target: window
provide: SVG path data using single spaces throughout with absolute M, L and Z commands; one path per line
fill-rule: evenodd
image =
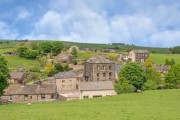
M 109 76 L 112 76 L 112 73 L 110 71 Z
M 109 69 L 111 69 L 111 65 L 109 65 Z
M 97 70 L 99 70 L 99 65 L 97 65 Z
M 103 97 L 101 96 L 103 95 L 97 95 L 93 96 L 93 98 Z
M 99 73 L 97 73 L 97 77 L 99 77 Z
M 24 101 L 27 101 L 28 99 L 28 95 L 24 95 Z
M 66 80 L 62 80 L 62 83 L 66 82 L 64 81 Z
M 106 77 L 106 73 L 103 73 L 103 77 Z
M 103 65 L 103 69 L 105 70 L 105 65 Z
M 11 95 L 10 97 L 9 95 L 9 101 L 12 101 L 13 100 Z
M 89 96 L 83 96 L 83 99 L 85 99 L 89 98 Z
M 96 79 L 99 80 L 99 78 Z
M 41 99 L 45 99 L 45 94 L 41 94 Z
M 51 99 L 54 99 L 54 94 L 52 94 L 51 97 Z

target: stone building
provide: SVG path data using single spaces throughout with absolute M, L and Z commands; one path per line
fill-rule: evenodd
M 163 65 L 161 66 L 154 66 L 154 67 L 159 73 L 164 74 L 168 72 L 168 70 L 172 67 L 167 65 Z
M 61 72 L 59 73 L 54 76 L 56 81 L 57 90 L 58 92 L 64 90 L 74 90 L 78 89 L 78 82 L 79 84 L 77 77 L 76 79 L 76 74 L 72 72 Z
M 98 55 L 94 56 L 85 61 L 84 70 L 84 77 L 85 81 L 104 81 L 108 80 L 113 81 L 115 80 L 115 62 L 111 61 L 109 57 L 104 55 Z
M 34 84 L 28 85 L 23 85 L 18 84 L 14 85 L 10 85 L 7 89 L 6 87 L 5 92 L 3 96 L 1 96 L 1 102 L 4 103 L 13 103 L 34 102 L 38 102 L 51 101 L 55 101 L 57 99 L 56 86 L 55 84 L 44 84 L 38 85 Z
M 59 54 L 59 56 L 58 54 L 56 58 L 57 62 L 66 63 L 71 63 L 73 59 L 73 55 L 68 52 L 63 52 Z
M 129 52 L 129 58 L 131 58 L 132 62 L 145 62 L 145 61 L 149 56 L 149 52 L 146 50 L 133 50 Z
M 26 75 L 22 72 L 11 72 L 10 75 L 10 79 L 7 81 L 11 84 L 13 84 L 16 83 L 14 84 L 20 83 L 21 85 L 26 77 Z
M 92 81 L 94 82 L 81 82 L 80 85 L 80 97 L 79 97 L 80 99 L 91 98 L 102 97 L 116 95 L 116 93 L 114 89 L 113 82 L 111 81 L 94 81 L 96 82 Z

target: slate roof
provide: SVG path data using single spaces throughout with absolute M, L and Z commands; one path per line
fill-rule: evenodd
M 90 91 L 105 90 L 114 90 L 114 87 L 112 81 L 98 81 L 94 82 L 81 82 L 80 85 L 80 90 L 83 91 Z
M 68 59 L 69 56 L 74 56 L 68 52 L 63 52 L 57 55 L 57 59 Z
M 131 50 L 135 53 L 149 53 L 149 51 L 147 50 Z
M 10 78 L 13 79 L 22 79 L 25 74 L 22 72 L 11 72 L 10 74 Z
M 164 65 L 162 66 L 155 66 L 155 69 L 158 70 L 168 71 L 171 67 L 171 66 Z
M 56 85 L 54 84 L 43 84 L 39 85 L 34 84 L 30 85 L 10 85 L 7 89 L 6 87 L 4 95 L 13 95 L 28 94 L 49 94 L 56 93 Z
M 97 55 L 90 57 L 92 58 L 87 59 L 86 62 L 95 63 L 113 63 L 115 62 L 111 61 L 109 57 L 105 55 L 103 55 L 99 54 L 101 55 Z
M 73 72 L 61 72 L 57 74 L 55 74 L 55 79 L 63 79 L 72 78 L 76 77 L 76 74 Z

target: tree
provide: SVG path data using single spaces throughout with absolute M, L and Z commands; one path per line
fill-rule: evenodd
M 19 46 L 21 47 L 17 48 L 17 51 L 20 57 L 25 57 L 28 50 L 28 48 L 24 46 Z
M 145 67 L 148 68 L 153 66 L 153 63 L 151 59 L 149 58 L 147 58 L 144 64 Z
M 62 72 L 64 71 L 63 66 L 59 63 L 57 63 L 54 65 L 55 69 L 55 73 Z
M 39 47 L 38 43 L 34 42 L 32 42 L 31 45 L 31 49 L 34 50 L 38 50 L 39 48 Z
M 180 71 L 179 73 L 180 69 L 180 64 L 176 64 L 172 66 L 169 70 L 165 77 L 165 81 L 167 89 L 168 88 L 180 88 Z
M 4 57 L 0 55 L 0 96 L 3 95 L 3 91 L 8 85 L 8 81 L 7 81 L 9 77 L 9 71 L 7 66 L 7 62 Z
M 171 59 L 171 66 L 175 64 L 175 60 L 173 59 Z
M 63 50 L 64 46 L 61 42 L 55 41 L 56 42 L 52 42 L 52 52 L 57 55 L 58 54 Z
M 162 76 L 159 72 L 158 73 L 156 69 L 152 68 L 148 68 L 146 71 L 146 77 L 147 81 L 150 80 L 148 81 L 153 81 L 158 85 L 162 84 L 163 83 L 162 79 L 163 80 Z
M 77 49 L 74 47 L 73 46 L 71 53 L 73 55 L 76 57 L 77 55 Z
M 146 75 L 144 70 L 139 64 L 135 63 L 129 63 L 125 65 L 124 65 L 119 74 L 119 79 L 120 81 L 122 77 L 123 78 L 126 79 L 129 83 L 136 87 L 136 89 L 141 89 L 141 88 L 146 80 Z
M 27 50 L 25 57 L 29 59 L 37 59 L 35 58 L 39 55 L 39 51 L 37 50 Z
M 166 59 L 165 64 L 166 65 L 170 65 L 171 66 L 175 64 L 175 60 L 173 59 L 172 58 L 170 62 L 168 59 Z
M 180 46 L 177 46 L 173 48 L 172 51 L 173 54 L 180 54 Z
M 121 78 L 121 80 L 118 80 L 115 84 L 114 86 L 117 93 L 118 94 L 126 93 L 130 93 L 135 92 L 136 88 L 131 84 L 124 78 Z
M 52 52 L 52 46 L 51 42 L 45 41 L 47 42 L 44 42 L 40 43 L 40 47 L 41 49 L 44 53 L 48 53 Z

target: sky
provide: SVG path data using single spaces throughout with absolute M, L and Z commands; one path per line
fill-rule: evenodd
M 171 47 L 175 46 L 180 45 L 180 0 L 0 0 L 0 39 L 9 39 L 16 40 L 14 39 L 44 40 L 49 40 L 72 41 L 76 42 L 97 43 L 122 43 L 154 47 Z

